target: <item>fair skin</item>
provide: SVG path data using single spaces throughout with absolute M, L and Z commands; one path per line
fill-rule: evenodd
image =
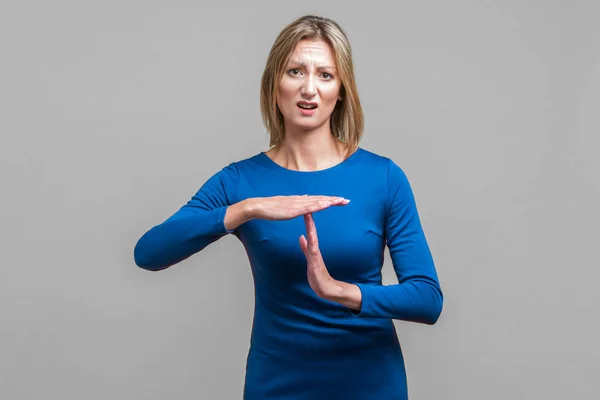
M 334 54 L 330 45 L 322 40 L 302 40 L 296 46 L 281 80 L 276 94 L 277 104 L 284 118 L 285 135 L 281 144 L 264 153 L 278 164 L 288 169 L 300 171 L 315 171 L 325 169 L 341 163 L 345 158 L 343 144 L 334 137 L 330 129 L 330 117 L 340 97 L 341 82 L 337 72 Z M 356 285 L 336 280 L 331 277 L 324 262 L 319 249 L 317 231 L 312 214 L 333 206 L 344 206 L 349 203 L 348 199 L 331 196 L 279 196 L 247 199 L 228 207 L 225 217 L 225 227 L 231 230 L 252 219 L 285 220 L 303 216 L 306 227 L 306 236 L 299 236 L 299 244 L 307 260 L 307 275 L 309 284 L 316 294 L 325 299 L 337 302 L 355 310 L 360 310 L 362 301 L 360 289 Z M 299 107 L 298 102 L 311 103 L 317 106 L 312 112 Z

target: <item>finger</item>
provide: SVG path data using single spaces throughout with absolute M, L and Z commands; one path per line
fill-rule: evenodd
M 341 199 L 333 201 L 332 200 L 330 206 L 343 206 L 347 205 L 350 201 L 349 199 L 341 198 Z
M 306 214 L 307 213 L 320 211 L 327 208 L 331 206 L 341 206 L 346 205 L 350 202 L 348 199 L 333 197 L 320 197 L 320 196 L 313 199 L 300 200 L 296 200 L 285 206 L 291 210 L 295 210 L 292 212 L 298 212 L 297 216 L 298 215 Z
M 331 204 L 330 200 L 326 198 L 320 199 L 309 199 L 300 197 L 296 199 L 291 199 L 282 203 L 281 202 L 281 206 L 290 208 L 291 209 L 301 209 L 315 205 L 321 204 L 324 205 L 327 203 Z
M 347 199 L 341 196 L 327 196 L 324 200 L 330 201 L 333 203 L 342 202 L 346 200 L 348 200 Z
M 299 241 L 300 247 L 303 253 L 307 256 L 307 252 L 308 244 L 306 239 L 304 235 L 301 235 L 299 239 Z
M 315 203 L 311 203 L 303 205 L 300 209 L 302 214 L 315 213 L 315 212 L 323 210 L 332 206 L 344 206 L 349 204 L 350 200 L 344 199 L 341 201 L 334 202 L 328 201 L 322 201 Z
M 346 198 L 339 196 L 335 196 L 315 195 L 304 195 L 300 196 L 287 196 L 293 200 L 302 202 L 307 201 L 342 201 Z
M 330 202 L 330 205 L 345 205 L 349 203 L 351 201 L 343 197 L 330 196 L 326 198 L 321 201 L 326 201 Z
M 312 214 L 306 214 L 304 217 L 307 233 L 308 248 L 311 250 L 318 250 L 318 240 L 316 228 Z
M 347 199 L 343 201 L 335 204 L 331 204 L 330 206 L 344 206 L 348 204 L 349 204 L 350 200 Z
M 307 199 L 307 201 L 297 200 L 285 206 L 292 213 L 291 215 L 297 216 L 320 211 L 325 209 L 331 206 L 340 206 L 348 204 L 349 200 L 342 198 L 333 197 L 329 196 L 314 196 L 314 199 Z M 331 199 L 338 199 L 335 201 L 331 201 Z M 299 196 L 300 200 L 303 196 Z
M 295 200 L 290 201 L 288 204 L 295 207 L 301 207 L 307 205 L 323 203 L 330 203 L 334 202 L 330 199 L 332 198 L 322 197 L 324 198 L 302 198 Z

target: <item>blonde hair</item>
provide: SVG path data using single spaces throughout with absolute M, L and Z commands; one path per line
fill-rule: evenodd
M 297 19 L 286 26 L 278 35 L 270 51 L 262 77 L 260 97 L 260 105 L 263 123 L 270 135 L 270 146 L 280 145 L 285 135 L 283 116 L 276 103 L 276 93 L 288 62 L 298 42 L 302 40 L 323 40 L 331 46 L 336 60 L 338 74 L 341 81 L 340 94 L 342 98 L 336 105 L 331 115 L 330 126 L 333 135 L 345 145 L 348 155 L 357 148 L 362 137 L 364 126 L 364 119 L 355 78 L 351 47 L 346 34 L 336 22 L 327 18 L 311 15 L 307 15 Z

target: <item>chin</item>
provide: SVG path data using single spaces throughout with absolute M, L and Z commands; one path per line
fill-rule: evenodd
M 290 119 L 290 124 L 297 128 L 304 130 L 313 130 L 321 127 L 329 122 L 329 118 L 321 119 L 322 118 L 317 119 L 313 116 L 309 117 L 305 116 L 295 116 Z
M 309 121 L 311 122 L 305 121 L 301 121 L 299 122 L 293 123 L 293 126 L 299 129 L 306 131 L 308 131 L 316 129 L 322 126 L 325 122 L 317 122 Z

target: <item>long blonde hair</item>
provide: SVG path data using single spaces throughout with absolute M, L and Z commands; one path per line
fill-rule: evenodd
M 362 137 L 364 126 L 364 119 L 355 78 L 351 46 L 345 33 L 335 21 L 323 17 L 307 15 L 297 19 L 286 26 L 278 35 L 270 51 L 262 77 L 260 96 L 260 105 L 263 123 L 270 135 L 270 147 L 281 143 L 285 133 L 283 116 L 277 105 L 276 98 L 277 89 L 289 60 L 298 42 L 302 40 L 322 40 L 326 42 L 332 47 L 341 83 L 340 94 L 342 98 L 336 105 L 332 113 L 330 126 L 333 135 L 345 145 L 348 155 L 357 148 Z

